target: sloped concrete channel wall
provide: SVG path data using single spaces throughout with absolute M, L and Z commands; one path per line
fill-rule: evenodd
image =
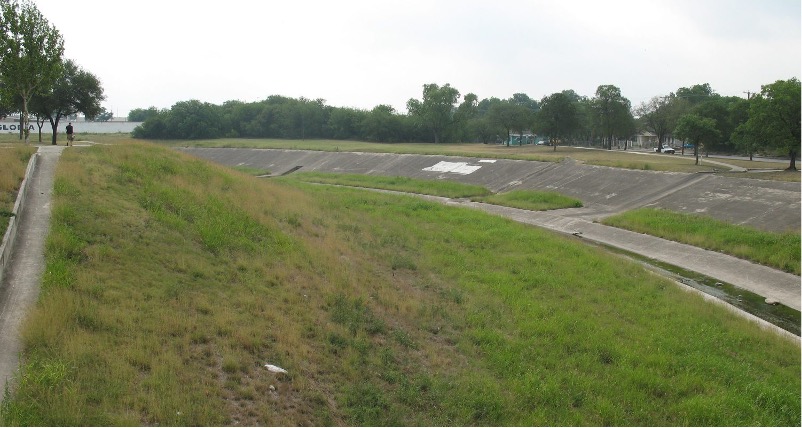
M 36 167 L 38 158 L 38 154 L 34 153 L 31 157 L 27 166 L 25 176 L 21 184 L 12 212 L 13 216 L 9 220 L 8 226 L 0 243 L 0 284 L 2 284 L 8 263 L 9 263 L 16 239 L 18 227 L 22 215 L 26 197 L 28 192 L 30 177 L 32 177 Z
M 291 170 L 394 176 L 428 179 L 444 179 L 484 186 L 495 192 L 523 189 L 555 191 L 581 200 L 586 207 L 562 214 L 595 220 L 615 213 L 646 206 L 687 213 L 702 214 L 735 224 L 746 225 L 768 231 L 800 231 L 800 184 L 761 180 L 717 177 L 711 174 L 694 174 L 630 170 L 579 164 L 569 161 L 558 163 L 513 160 L 424 155 L 259 149 L 203 148 L 180 148 L 184 152 L 224 165 L 266 169 L 276 176 Z M 449 170 L 448 165 L 464 166 Z M 439 165 L 445 168 L 432 168 Z

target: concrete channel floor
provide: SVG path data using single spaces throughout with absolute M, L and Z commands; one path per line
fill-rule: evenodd
M 38 297 L 44 265 L 44 244 L 49 231 L 52 194 L 56 164 L 65 146 L 41 146 L 37 151 L 36 168 L 32 177 L 28 177 L 27 199 L 21 213 L 18 228 L 16 242 L 12 251 L 11 259 L 0 286 L 0 386 L 4 392 L 17 371 L 21 349 L 20 328 L 26 315 L 34 305 Z

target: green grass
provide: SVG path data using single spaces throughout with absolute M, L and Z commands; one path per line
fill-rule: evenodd
M 129 144 L 66 151 L 57 170 L 51 228 L 46 250 L 47 266 L 39 302 L 24 325 L 24 363 L 16 393 L 2 402 L 1 425 L 351 425 L 444 426 L 633 425 L 800 426 L 800 356 L 798 344 L 771 334 L 628 261 L 549 232 L 473 210 L 446 206 L 411 197 L 285 180 L 258 179 L 151 145 Z M 267 372 L 267 362 L 287 369 L 287 375 Z
M 500 205 L 523 209 L 527 210 L 538 211 L 568 208 L 575 208 L 582 207 L 582 202 L 574 198 L 568 197 L 555 192 L 548 192 L 525 190 L 516 190 L 512 191 L 479 198 L 472 198 L 472 200 L 491 204 Z
M 492 192 L 482 186 L 470 185 L 444 180 L 426 180 L 395 176 L 377 176 L 354 174 L 345 174 L 310 172 L 292 174 L 291 179 L 305 182 L 360 187 L 388 190 L 411 193 L 432 195 L 451 198 L 460 198 L 487 195 Z
M 766 232 L 743 226 L 734 225 L 707 217 L 656 209 L 642 208 L 604 219 L 604 224 L 664 238 L 679 242 L 728 254 L 800 275 L 800 236 L 798 232 L 778 233 Z
M 27 146 L 18 143 L 16 144 L 0 144 L 0 241 L 4 235 L 8 225 L 17 196 L 18 191 L 25 174 L 26 169 L 31 156 L 36 152 L 37 148 L 34 146 Z

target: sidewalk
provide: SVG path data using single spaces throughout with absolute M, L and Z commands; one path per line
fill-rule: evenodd
M 20 327 L 25 316 L 38 298 L 42 273 L 44 269 L 44 245 L 49 229 L 51 201 L 55 168 L 64 146 L 41 146 L 35 156 L 37 164 L 32 177 L 27 177 L 26 200 L 18 218 L 25 220 L 17 222 L 17 237 L 6 272 L 0 285 L 0 385 L 4 391 L 17 372 L 21 350 Z

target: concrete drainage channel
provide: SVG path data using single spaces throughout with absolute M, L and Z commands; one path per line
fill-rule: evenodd
M 714 301 L 736 313 L 754 321 L 762 326 L 790 339 L 800 342 L 800 336 L 802 319 L 801 312 L 749 291 L 694 272 L 608 246 L 603 246 L 609 251 L 616 253 L 642 264 L 646 268 L 659 275 L 670 279 L 687 290 L 692 290 L 705 296 L 709 296 L 708 300 Z
M 223 165 L 248 167 L 282 172 L 271 176 L 291 174 L 299 170 L 323 172 L 398 176 L 427 179 L 446 179 L 484 186 L 494 191 L 509 190 L 513 188 L 553 190 L 575 197 L 586 203 L 586 208 L 544 213 L 536 213 L 479 203 L 420 195 L 416 196 L 446 204 L 479 209 L 524 223 L 557 231 L 635 258 L 657 273 L 671 278 L 687 289 L 702 291 L 748 318 L 753 317 L 761 324 L 781 326 L 799 341 L 800 277 L 729 256 L 658 238 L 601 225 L 596 220 L 612 213 L 647 206 L 684 212 L 703 212 L 707 215 L 737 224 L 771 226 L 780 230 L 800 224 L 800 190 L 798 184 L 738 179 L 725 179 L 707 174 L 665 173 L 650 171 L 634 171 L 564 162 L 559 164 L 530 161 L 493 160 L 433 155 L 408 155 L 264 149 L 180 148 L 179 150 Z M 769 305 L 765 300 L 779 302 L 783 305 Z
M 710 301 L 718 304 L 739 315 L 760 325 L 765 329 L 798 342 L 800 341 L 800 323 L 802 319 L 799 311 L 779 303 L 770 298 L 766 298 L 750 291 L 697 273 L 612 246 L 581 238 L 581 232 L 575 232 L 570 234 L 586 244 L 602 247 L 609 251 L 638 262 L 651 271 L 663 277 L 669 278 L 688 291 L 695 291 Z M 385 190 L 360 188 L 364 190 L 413 196 L 451 205 L 476 205 L 467 200 L 459 199 L 453 199 Z M 284 176 L 298 170 L 302 167 L 295 167 L 290 170 L 279 175 Z M 265 178 L 273 177 L 278 175 L 266 175 L 260 177 Z

